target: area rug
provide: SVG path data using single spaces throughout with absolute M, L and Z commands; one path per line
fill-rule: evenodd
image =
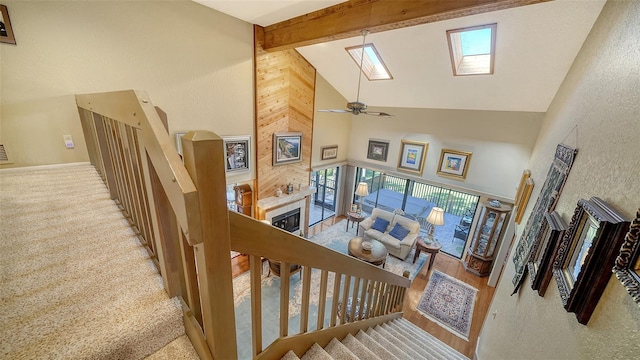
M 251 359 L 251 311 L 250 276 L 247 272 L 233 279 L 235 311 L 239 359 Z M 274 275 L 268 276 L 268 264 L 265 260 L 263 264 L 262 281 L 262 319 L 263 345 L 269 344 L 278 337 L 280 293 L 280 278 Z M 324 231 L 314 236 L 309 240 L 346 254 L 348 241 L 356 236 L 356 227 L 346 229 L 346 221 L 343 220 Z M 289 303 L 289 335 L 299 334 L 302 297 L 302 289 L 301 272 L 290 276 Z M 405 261 L 388 255 L 385 270 L 401 275 L 405 270 L 410 272 L 409 278 L 413 279 L 423 266 L 427 257 L 424 253 L 420 255 L 415 264 L 412 263 L 414 254 L 413 249 Z M 311 289 L 309 311 L 309 329 L 316 329 L 319 299 L 320 270 L 314 269 L 311 275 Z M 328 279 L 324 327 L 329 326 L 331 303 L 335 274 L 330 273 Z M 350 287 L 353 289 L 353 280 Z
M 472 319 L 477 289 L 459 280 L 442 273 L 436 270 L 434 270 L 421 298 L 417 306 L 418 312 L 464 340 L 468 340 L 469 333 Z

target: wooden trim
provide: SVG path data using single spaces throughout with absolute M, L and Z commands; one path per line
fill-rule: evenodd
M 306 352 L 311 345 L 317 343 L 322 347 L 326 346 L 334 337 L 341 341 L 348 333 L 354 335 L 360 330 L 365 330 L 371 327 L 374 327 L 402 317 L 403 313 L 399 312 L 370 319 L 353 322 L 343 325 L 320 330 L 279 339 L 273 343 L 263 352 L 253 359 L 259 360 L 262 359 L 280 359 L 287 351 L 292 350 L 300 357 Z
M 411 0 L 351 0 L 345 2 L 268 26 L 264 28 L 264 49 L 268 51 L 284 50 L 331 41 L 360 36 L 362 30 L 366 29 L 373 33 L 457 18 L 544 2 L 550 0 L 458 0 L 454 1 L 426 0 L 419 1 Z

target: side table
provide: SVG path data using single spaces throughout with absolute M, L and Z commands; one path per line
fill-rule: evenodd
M 351 227 L 353 228 L 354 223 L 358 226 L 360 222 L 364 220 L 364 216 L 361 214 L 356 213 L 358 212 L 347 212 L 347 224 L 346 231 L 348 231 L 349 227 L 349 222 L 351 222 Z M 358 227 L 356 230 L 356 236 L 358 232 Z
M 422 251 L 429 253 L 429 261 L 428 270 L 430 270 L 437 254 L 438 254 L 442 246 L 437 240 L 432 240 L 428 245 L 423 237 L 419 237 L 416 243 L 415 255 L 413 261 L 414 264 Z

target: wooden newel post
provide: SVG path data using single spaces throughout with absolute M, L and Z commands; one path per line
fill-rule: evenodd
M 223 141 L 220 137 L 209 131 L 192 131 L 183 136 L 182 141 L 185 166 L 196 186 L 199 199 L 202 236 L 202 242 L 194 246 L 196 253 L 204 332 L 213 359 L 237 359 L 237 353 L 231 267 L 229 218 L 226 199 L 226 188 Z

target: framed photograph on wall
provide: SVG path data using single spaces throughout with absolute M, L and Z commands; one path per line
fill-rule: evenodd
M 329 146 L 325 146 L 321 148 L 321 160 L 336 159 L 337 157 L 338 149 L 338 145 L 331 145 Z
M 299 162 L 301 161 L 302 132 L 288 132 L 284 133 L 273 133 L 273 166 Z
M 6 5 L 0 5 L 0 42 L 12 44 L 16 44 L 15 37 L 13 32 L 11 23 Z
M 232 173 L 246 172 L 250 170 L 250 135 L 244 136 L 223 136 L 225 156 L 225 167 L 227 174 Z
M 465 180 L 472 153 L 449 149 L 442 149 L 437 173 L 439 176 L 448 177 L 461 180 Z
M 368 145 L 367 158 L 369 159 L 386 162 L 388 153 L 389 142 L 382 140 L 374 140 L 370 139 Z
M 411 141 L 402 139 L 397 169 L 403 171 L 414 173 L 422 175 L 426 156 L 428 148 L 428 143 L 424 142 Z

